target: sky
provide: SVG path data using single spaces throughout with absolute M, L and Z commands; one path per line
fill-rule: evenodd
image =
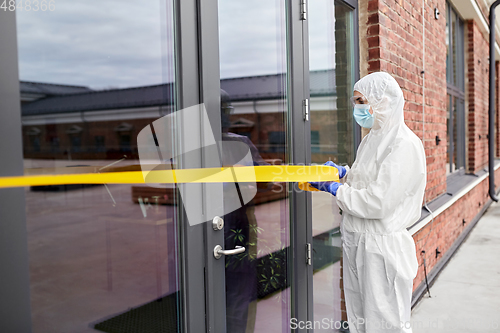
M 21 80 L 85 86 L 96 89 L 124 88 L 165 83 L 173 81 L 173 30 L 172 5 L 170 1 L 160 0 L 146 2 L 109 0 L 55 0 L 55 11 L 29 11 L 16 10 L 18 35 L 19 71 Z M 221 78 L 237 77 L 280 73 L 286 70 L 286 58 L 284 0 L 219 0 L 219 31 L 220 45 L 219 49 Z M 333 0 L 317 0 L 309 2 L 310 56 L 310 70 L 334 68 L 334 16 Z

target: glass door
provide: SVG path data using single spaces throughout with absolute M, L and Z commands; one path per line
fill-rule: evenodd
M 19 78 L 23 144 L 24 175 L 34 175 L 116 173 L 142 170 L 137 137 L 144 128 L 149 129 L 156 120 L 176 110 L 178 87 L 176 72 L 174 40 L 174 2 L 167 0 L 147 3 L 104 1 L 78 1 L 53 3 L 49 6 L 38 5 L 37 1 L 19 3 L 16 11 L 19 58 Z M 183 331 L 181 272 L 179 207 L 174 187 L 154 187 L 143 184 L 100 184 L 53 185 L 25 187 L 27 235 L 29 262 L 32 328 L 36 332 L 174 332 Z M 168 130 L 169 137 L 158 143 L 175 142 L 175 127 Z
M 305 121 L 302 114 L 303 88 L 303 39 L 299 3 L 293 4 L 283 0 L 250 2 L 219 0 L 217 6 L 201 4 L 202 93 L 216 143 L 220 163 L 225 166 L 239 165 L 250 166 L 281 165 L 304 162 Z M 205 291 L 207 307 L 207 325 L 216 332 L 289 332 L 291 319 L 298 316 L 307 321 L 307 264 L 305 258 L 306 232 L 298 232 L 298 227 L 306 229 L 305 210 L 300 210 L 302 217 L 298 218 L 296 202 L 305 206 L 306 198 L 304 193 L 295 193 L 294 184 L 282 182 L 240 182 L 236 180 L 222 186 L 223 213 L 205 225 L 206 276 Z M 213 76 L 217 77 L 218 82 L 213 82 Z M 292 39 L 295 47 L 291 48 Z
M 287 34 L 285 1 L 268 1 L 218 0 L 221 105 L 220 114 L 222 143 L 243 143 L 249 151 L 249 164 L 258 166 L 265 165 L 283 165 L 291 162 L 289 109 L 287 57 Z M 291 313 L 290 281 L 292 268 L 290 246 L 290 184 L 279 182 L 264 183 L 236 183 L 236 192 L 224 191 L 224 206 L 240 207 L 222 216 L 224 223 L 224 243 L 220 245 L 227 250 L 241 246 L 245 251 L 232 255 L 224 255 L 219 260 L 224 261 L 226 330 L 233 333 L 246 332 L 288 332 Z M 239 200 L 237 191 L 252 193 L 252 199 L 240 205 L 234 203 Z

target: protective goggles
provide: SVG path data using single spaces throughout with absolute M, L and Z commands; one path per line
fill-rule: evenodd
M 357 104 L 369 104 L 366 98 L 362 96 L 352 96 L 351 98 L 350 96 L 350 101 L 353 107 Z

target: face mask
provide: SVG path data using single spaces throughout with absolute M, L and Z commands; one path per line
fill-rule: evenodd
M 357 104 L 354 106 L 354 110 L 353 114 L 354 118 L 358 124 L 362 127 L 366 128 L 370 128 L 373 126 L 374 122 L 374 115 L 369 113 L 370 105 L 368 104 Z

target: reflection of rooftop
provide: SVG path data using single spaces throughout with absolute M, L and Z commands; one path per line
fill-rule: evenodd
M 50 114 L 59 113 L 113 109 L 119 109 L 154 106 L 170 104 L 172 94 L 171 91 L 171 84 L 165 84 L 161 85 L 149 86 L 142 87 L 96 91 L 89 91 L 64 95 L 47 97 L 33 102 L 22 105 L 22 115 L 34 115 L 52 113 Z
M 84 86 L 65 85 L 48 83 L 21 81 L 20 86 L 21 98 L 23 102 L 28 102 L 47 97 L 52 96 L 88 92 L 93 90 L 89 88 Z
M 122 89 L 115 89 L 95 91 L 87 87 L 28 82 L 21 81 L 21 95 L 24 102 L 33 101 L 22 105 L 22 116 L 73 112 L 120 109 L 159 106 L 172 104 L 173 89 L 171 83 Z M 230 96 L 232 101 L 247 101 L 271 99 L 280 99 L 284 94 L 283 90 L 286 79 L 283 74 L 276 74 L 247 77 L 221 79 L 221 86 Z M 335 74 L 334 69 L 313 71 L 310 74 L 310 91 L 312 97 L 330 95 L 335 95 Z

